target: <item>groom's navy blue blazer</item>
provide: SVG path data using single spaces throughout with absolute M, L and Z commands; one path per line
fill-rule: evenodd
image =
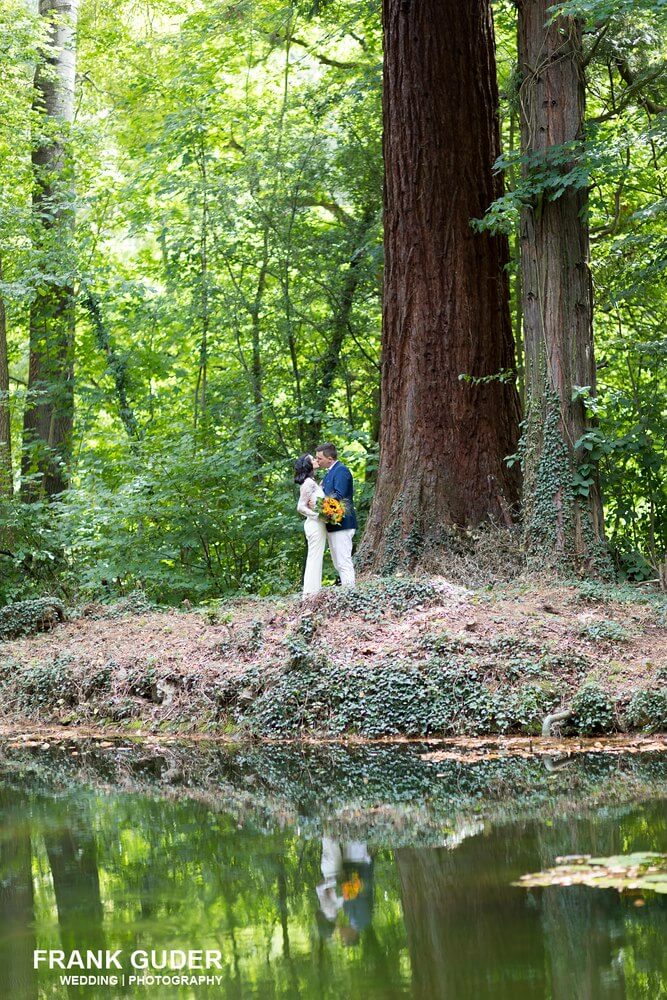
M 327 531 L 337 531 L 357 528 L 357 520 L 353 500 L 353 477 L 348 468 L 339 461 L 327 471 L 322 483 L 322 488 L 326 496 L 330 496 L 340 500 L 344 503 L 347 512 L 340 525 L 326 524 Z

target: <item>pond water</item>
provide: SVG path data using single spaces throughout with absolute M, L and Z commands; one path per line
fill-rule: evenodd
M 624 757 L 588 754 L 555 772 L 538 760 L 427 765 L 417 748 L 218 750 L 124 746 L 84 748 L 65 743 L 47 750 L 4 747 L 0 771 L 0 998 L 160 996 L 164 997 L 417 998 L 421 1000 L 667 998 L 667 895 L 574 887 L 523 889 L 511 884 L 523 874 L 551 866 L 558 855 L 667 851 L 667 762 L 659 754 Z M 87 968 L 48 969 L 48 961 L 88 951 L 117 953 L 108 969 Z M 108 977 L 102 983 L 65 985 L 64 976 Z M 192 980 L 216 976 L 212 986 Z M 189 951 L 190 968 L 178 968 Z

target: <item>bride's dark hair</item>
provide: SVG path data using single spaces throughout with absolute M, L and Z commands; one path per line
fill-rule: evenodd
M 309 478 L 313 478 L 314 467 L 310 455 L 306 454 L 297 459 L 294 464 L 294 482 L 300 486 Z

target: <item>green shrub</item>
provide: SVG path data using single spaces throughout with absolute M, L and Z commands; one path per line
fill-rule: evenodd
M 20 667 L 10 682 L 15 693 L 18 707 L 28 714 L 37 714 L 42 711 L 56 711 L 59 707 L 77 705 L 79 698 L 78 686 L 68 657 L 56 656 L 52 661 L 36 663 Z
M 65 556 L 66 541 L 61 519 L 63 504 L 52 500 L 34 500 L 30 502 L 23 502 L 16 496 L 7 497 L 0 494 L 0 606 L 46 594 L 67 593 L 68 568 Z
M 156 669 L 152 666 L 143 664 L 139 664 L 129 670 L 125 682 L 126 689 L 129 695 L 149 700 L 151 699 L 153 687 L 156 682 Z
M 613 621 L 605 620 L 600 620 L 587 624 L 580 629 L 580 634 L 584 637 L 597 642 L 614 641 L 626 641 L 630 638 L 627 630 L 621 625 Z
M 104 714 L 106 718 L 114 722 L 126 722 L 140 715 L 142 708 L 140 701 L 127 697 L 116 697 L 108 700 L 105 706 Z
M 533 684 L 526 684 L 514 695 L 511 714 L 513 727 L 528 735 L 540 735 L 543 720 L 552 708 L 556 699 L 552 691 L 548 688 Z
M 629 582 L 623 582 L 611 584 L 595 580 L 585 580 L 576 583 L 574 601 L 596 605 L 615 603 L 626 605 L 632 604 L 664 606 L 664 597 L 651 589 L 640 588 Z
M 102 664 L 88 667 L 82 672 L 81 683 L 81 696 L 83 700 L 93 699 L 100 696 L 106 696 L 111 690 L 112 673 L 113 663 L 109 662 Z
M 634 728 L 641 729 L 648 732 L 667 730 L 667 688 L 660 688 L 656 690 L 641 690 L 634 693 L 627 708 L 626 717 L 628 724 Z
M 51 597 L 44 597 L 17 602 L 0 609 L 0 639 L 9 639 L 27 635 L 41 631 L 47 631 L 65 619 L 65 610 L 61 601 Z
M 328 607 L 329 615 L 334 616 L 349 613 L 358 615 L 369 621 L 378 621 L 389 611 L 396 613 L 405 613 L 417 607 L 436 603 L 441 599 L 438 590 L 428 580 L 416 577 L 385 577 L 360 584 L 357 588 L 342 588 L 336 592 Z
M 265 687 L 255 671 L 251 679 L 246 675 L 238 684 L 254 690 L 256 697 L 242 706 L 234 703 L 229 691 L 225 691 L 225 701 L 235 713 L 235 721 L 263 735 L 280 735 L 298 730 L 333 735 L 353 733 L 368 737 L 402 734 L 412 736 L 502 733 L 513 731 L 537 732 L 542 719 L 553 702 L 552 693 L 536 685 L 525 685 L 520 691 L 491 689 L 476 664 L 459 660 L 429 663 L 426 669 L 406 658 L 397 658 L 378 666 L 362 663 L 340 666 L 328 662 L 300 636 L 292 636 L 288 642 L 291 669 L 277 677 L 273 683 Z
M 580 688 L 572 700 L 573 717 L 571 723 L 576 732 L 582 735 L 593 735 L 611 732 L 615 727 L 615 719 L 614 704 L 611 698 L 601 687 L 593 683 L 587 683 Z
M 585 580 L 577 585 L 577 596 L 579 600 L 585 603 L 599 604 L 607 602 L 610 598 L 610 590 L 609 586 L 598 581 Z
M 544 654 L 541 661 L 544 672 L 556 674 L 573 673 L 580 675 L 590 672 L 592 664 L 586 657 L 580 654 L 566 650 L 561 652 L 549 653 Z

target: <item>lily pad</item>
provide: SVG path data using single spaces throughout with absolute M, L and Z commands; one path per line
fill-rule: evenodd
M 555 886 L 584 885 L 595 888 L 616 888 L 619 892 L 637 890 L 667 894 L 667 854 L 648 852 L 640 852 L 606 857 L 592 857 L 588 855 L 576 855 L 556 858 L 557 865 L 541 872 L 524 875 L 514 885 L 526 888 Z

